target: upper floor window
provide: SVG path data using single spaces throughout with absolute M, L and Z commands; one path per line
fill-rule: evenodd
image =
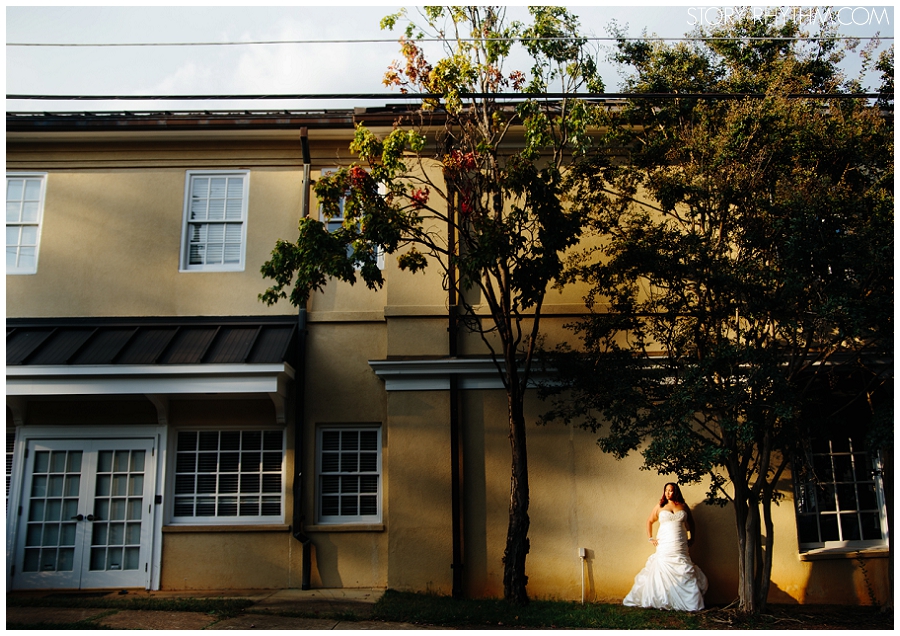
M 24 173 L 7 173 L 6 214 L 6 269 L 8 274 L 36 274 L 40 232 L 46 181 L 46 174 Z
M 829 439 L 814 440 L 812 444 L 812 468 L 808 475 L 795 478 L 795 498 L 799 544 L 802 552 L 819 549 L 852 550 L 886 545 L 887 532 L 884 496 L 881 481 L 881 465 L 879 459 L 869 455 L 860 436 L 836 436 Z
M 324 212 L 320 207 L 320 215 L 322 220 L 329 232 L 333 233 L 340 229 L 343 225 L 345 220 L 344 211 L 345 200 L 343 197 L 339 203 L 339 208 L 338 215 L 329 218 L 325 216 Z M 380 248 L 376 247 L 376 262 L 379 269 L 385 270 L 385 257 L 384 252 Z M 326 176 L 335 172 L 335 169 L 321 169 L 321 175 Z M 352 247 L 348 246 L 347 251 L 349 256 L 352 252 Z M 379 192 L 383 194 L 383 187 L 379 185 Z
M 187 174 L 181 261 L 181 271 L 242 271 L 244 267 L 248 198 L 249 171 L 189 171 Z

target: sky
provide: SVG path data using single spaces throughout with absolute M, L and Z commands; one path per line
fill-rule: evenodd
M 400 7 L 332 4 L 328 6 L 154 6 L 23 6 L 6 8 L 6 95 L 169 95 L 389 93 L 380 81 L 388 65 L 400 56 L 396 40 L 401 32 L 380 31 L 379 20 Z M 614 19 L 631 37 L 645 32 L 662 37 L 682 37 L 697 24 L 727 19 L 732 5 L 643 5 L 639 0 L 627 6 L 567 5 L 580 19 L 585 34 L 607 38 L 607 27 Z M 7 111 L 26 112 L 67 111 L 255 110 L 349 108 L 355 106 L 379 106 L 390 102 L 382 98 L 373 100 L 213 101 L 194 102 L 100 101 L 43 101 L 7 100 Z M 872 36 L 893 37 L 894 7 L 836 4 L 831 17 L 842 22 L 841 33 L 858 37 Z M 10 44 L 75 43 L 247 42 L 263 40 L 344 40 L 333 43 L 222 46 L 114 47 L 23 47 Z M 619 91 L 621 77 L 614 66 L 604 62 L 610 46 L 600 43 L 601 72 L 609 92 Z M 509 18 L 526 19 L 525 7 L 508 6 Z M 848 70 L 855 74 L 860 64 L 856 57 L 847 61 Z M 524 57 L 512 60 L 524 71 L 529 66 Z M 873 75 L 868 82 L 874 91 L 878 84 Z M 892 45 L 892 40 L 881 42 L 881 49 Z M 365 39 L 385 42 L 345 42 Z M 810 19 L 817 19 L 810 7 Z

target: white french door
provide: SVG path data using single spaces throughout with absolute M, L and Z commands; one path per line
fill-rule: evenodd
M 24 478 L 17 533 L 13 587 L 20 589 L 38 588 L 75 589 L 126 587 L 148 587 L 154 510 L 153 497 L 155 478 L 154 442 L 150 439 L 114 439 L 110 440 L 30 440 L 27 444 Z

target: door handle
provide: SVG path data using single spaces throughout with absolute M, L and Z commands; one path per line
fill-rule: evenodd
M 80 514 L 77 515 L 70 518 L 73 520 L 81 521 L 84 520 L 84 515 Z
M 89 521 L 92 521 L 96 518 L 91 514 L 88 515 L 84 518 Z

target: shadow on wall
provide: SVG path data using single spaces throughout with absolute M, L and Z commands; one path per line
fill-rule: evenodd
M 737 537 L 734 529 L 733 512 L 730 506 L 722 507 L 689 502 L 694 519 L 697 538 L 690 550 L 691 558 L 709 579 L 709 587 L 704 599 L 707 605 L 726 605 L 736 599 L 738 594 L 738 560 Z
M 313 562 L 312 571 L 318 575 L 319 581 L 313 583 L 313 587 L 336 588 L 343 587 L 338 566 L 338 549 L 328 535 L 324 533 L 320 534 L 317 533 L 313 542 L 312 558 Z
M 850 605 L 867 605 L 878 606 L 886 602 L 890 595 L 886 586 L 887 575 L 884 570 L 888 562 L 886 558 L 870 558 L 860 559 L 842 558 L 837 559 L 814 561 L 810 563 L 809 574 L 803 598 L 803 603 Z

